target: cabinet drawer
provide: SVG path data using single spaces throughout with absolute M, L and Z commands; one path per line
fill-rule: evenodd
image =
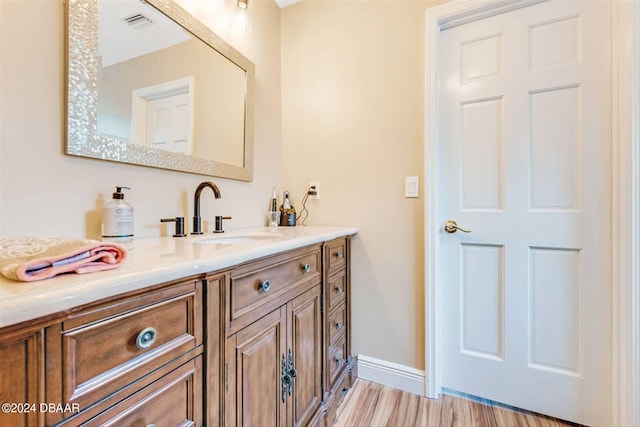
M 338 341 L 335 345 L 331 346 L 329 354 L 328 362 L 329 366 L 329 374 L 330 384 L 333 384 L 336 380 L 338 376 L 347 363 L 346 337 L 343 335 Z
M 346 297 L 347 286 L 346 275 L 346 271 L 343 271 L 331 277 L 328 280 L 327 291 L 329 294 L 327 299 L 328 303 L 327 310 L 331 310 L 332 308 L 337 306 L 345 301 Z
M 327 247 L 327 267 L 329 275 L 339 270 L 344 268 L 346 264 L 347 254 L 347 239 L 341 239 L 329 243 Z
M 269 262 L 262 262 L 248 265 L 237 270 L 232 273 L 228 294 L 230 299 L 229 303 L 230 307 L 229 320 L 233 321 L 249 313 L 257 315 L 281 304 L 285 294 L 294 288 L 312 280 L 319 280 L 321 276 L 321 263 L 320 252 L 317 248 L 310 253 L 308 249 L 298 253 L 282 255 L 271 258 Z
M 346 310 L 345 304 L 341 306 L 332 311 L 329 317 L 329 327 L 330 345 L 335 344 L 339 338 L 345 336 L 345 331 L 347 327 Z
M 194 349 L 202 342 L 201 294 L 197 281 L 177 285 L 170 288 L 117 302 L 109 306 L 100 307 L 96 310 L 89 310 L 64 322 L 61 334 L 62 344 L 62 397 L 64 402 L 77 403 L 84 409 L 105 397 L 117 392 L 137 379 Z
M 337 409 L 344 399 L 355 382 L 358 374 L 355 372 L 353 360 L 350 360 L 350 365 L 347 372 L 337 378 L 336 382 L 331 385 L 331 393 L 334 399 L 330 399 L 326 407 L 326 415 L 322 423 L 322 427 L 334 426 L 336 421 Z
M 158 380 L 96 417 L 81 425 L 86 426 L 98 425 L 103 426 L 177 426 L 185 427 L 202 425 L 203 418 L 202 399 L 202 383 L 201 356 L 170 372 Z

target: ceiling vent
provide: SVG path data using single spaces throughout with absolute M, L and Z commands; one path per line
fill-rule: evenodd
M 135 30 L 143 28 L 153 24 L 154 23 L 151 19 L 144 15 L 140 13 L 136 13 L 122 18 L 122 19 L 130 28 Z

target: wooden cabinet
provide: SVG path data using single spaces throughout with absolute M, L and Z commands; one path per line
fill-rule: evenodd
M 289 338 L 288 359 L 294 361 L 292 365 L 295 369 L 295 375 L 292 379 L 292 393 L 289 394 L 292 420 L 288 425 L 307 425 L 313 418 L 322 401 L 322 327 L 321 286 L 317 285 L 310 290 L 294 299 L 287 305 Z
M 226 406 L 225 424 L 229 426 L 252 425 L 307 425 L 320 406 L 322 398 L 321 381 L 321 325 L 320 286 L 319 284 L 228 338 L 226 342 L 227 355 L 226 359 L 225 402 Z
M 232 272 L 225 288 L 225 354 L 223 392 L 224 426 L 254 425 L 330 425 L 334 420 L 337 407 L 355 379 L 355 362 L 351 355 L 349 238 L 340 238 L 320 246 L 307 248 L 243 266 Z M 273 288 L 279 294 L 278 299 L 268 294 Z M 265 281 L 269 283 L 268 290 L 264 290 Z
M 351 355 L 351 314 L 350 306 L 351 302 L 350 283 L 350 238 L 341 238 L 324 244 L 324 281 L 325 285 L 324 292 L 326 304 L 325 311 L 325 344 L 324 348 L 326 372 L 325 407 L 326 414 L 322 421 L 324 425 L 330 425 L 334 422 L 337 408 L 357 376 L 355 359 Z
M 350 294 L 349 237 L 260 258 L 225 270 L 160 284 L 99 301 L 39 319 L 0 329 L 0 403 L 15 404 L 15 411 L 0 412 L 0 425 L 23 426 L 37 425 L 174 426 L 229 426 L 252 425 L 286 426 L 329 425 L 334 421 L 336 407 L 356 375 L 350 345 Z M 57 407 L 42 409 L 43 404 Z
M 5 334 L 0 341 L 0 403 L 5 405 L 0 413 L 0 426 L 15 426 L 42 425 L 42 414 L 39 410 L 39 406 L 33 407 L 32 404 L 38 405 L 42 400 L 44 382 L 42 378 L 43 368 L 43 355 L 42 330 L 37 329 L 33 331 L 26 331 L 15 334 Z
M 234 309 L 228 310 L 227 327 L 228 334 L 225 341 L 225 372 L 224 391 L 225 425 L 233 426 L 248 425 L 306 425 L 320 413 L 322 398 L 322 312 L 321 289 L 321 252 L 319 246 L 307 248 L 275 258 L 266 264 L 260 263 L 243 266 L 232 273 L 226 295 L 243 295 L 245 300 L 251 300 L 255 311 L 245 312 L 239 317 Z M 279 299 L 272 299 L 268 294 L 272 289 L 282 295 Z M 267 306 L 271 311 L 256 320 L 255 312 L 262 313 Z M 253 322 L 238 330 L 235 324 L 245 325 L 249 321 Z M 264 289 L 264 282 L 269 283 L 269 288 Z M 250 320 L 244 320 L 241 316 L 249 316 Z M 283 270 L 291 274 L 280 274 Z
M 283 387 L 282 377 L 287 369 L 285 357 L 286 351 L 286 317 L 284 308 L 280 308 L 267 315 L 230 337 L 226 341 L 225 384 L 224 398 L 225 408 L 225 425 L 231 426 L 252 425 L 267 425 L 276 426 L 286 423 L 286 407 L 282 392 L 288 392 Z
M 154 382 L 116 405 L 101 413 L 96 417 L 83 424 L 88 426 L 97 425 L 106 427 L 111 426 L 148 426 L 152 425 L 165 426 L 196 427 L 201 425 L 202 415 L 203 378 L 202 373 L 202 355 L 184 364 L 167 372 Z
M 89 421 L 94 417 L 165 375 L 172 369 L 202 353 L 203 328 L 202 319 L 202 283 L 195 279 L 166 284 L 158 289 L 88 307 L 68 315 L 60 322 L 46 329 L 47 384 L 46 389 L 46 401 L 79 407 L 81 412 L 71 415 L 55 411 L 46 413 L 47 425 L 58 423 L 76 425 Z

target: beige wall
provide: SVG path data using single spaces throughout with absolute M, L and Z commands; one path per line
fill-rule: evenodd
M 98 237 L 100 232 L 100 207 L 110 199 L 115 185 L 126 185 L 133 188 L 126 198 L 135 208 L 135 233 L 138 237 L 172 233 L 171 225 L 158 223 L 161 217 L 184 216 L 191 225 L 194 190 L 199 182 L 210 179 L 220 187 L 223 199 L 214 201 L 212 195 L 203 195 L 202 213 L 212 221 L 214 215 L 230 215 L 234 218 L 225 225 L 230 229 L 264 224 L 265 211 L 274 186 L 280 186 L 282 180 L 280 85 L 280 11 L 273 1 L 261 0 L 255 2 L 252 12 L 255 22 L 252 33 L 242 38 L 223 33 L 235 47 L 256 64 L 255 147 L 254 182 L 248 183 L 68 156 L 64 155 L 64 9 L 62 0 L 0 0 L 2 7 L 0 18 L 0 108 L 2 112 L 0 131 L 0 203 L 1 209 L 0 236 L 33 235 Z M 204 22 L 214 22 L 210 9 L 202 8 L 192 11 Z M 182 0 L 185 6 L 198 5 L 194 1 Z
M 404 176 L 423 175 L 424 10 L 436 2 L 413 0 L 366 1 L 308 0 L 280 11 L 271 0 L 256 0 L 253 9 L 253 32 L 243 38 L 236 37 L 202 1 L 180 0 L 189 9 L 256 64 L 255 181 L 251 184 L 211 177 L 220 186 L 223 198 L 214 202 L 211 197 L 203 197 L 203 213 L 210 217 L 217 214 L 233 215 L 228 229 L 264 224 L 264 211 L 273 186 L 291 190 L 295 207 L 301 209 L 300 201 L 308 180 L 320 180 L 322 200 L 307 203 L 311 212 L 307 224 L 339 224 L 356 226 L 360 230 L 353 247 L 354 352 L 418 368 L 424 368 L 423 252 L 423 199 L 404 199 Z M 184 214 L 190 224 L 194 188 L 208 177 L 66 156 L 63 152 L 64 117 L 63 0 L 1 0 L 0 27 L 0 235 L 99 236 L 100 206 L 111 197 L 114 185 L 130 185 L 134 190 L 126 197 L 136 208 L 136 236 L 167 234 L 159 218 Z
M 306 0 L 282 11 L 282 104 L 285 183 L 297 196 L 302 195 L 309 180 L 320 180 L 321 200 L 308 202 L 310 213 L 308 224 L 341 224 L 355 226 L 360 230 L 353 243 L 353 314 L 352 319 L 354 352 L 424 370 L 423 195 L 418 199 L 404 199 L 404 176 L 418 176 L 423 177 L 425 9 L 440 2 L 411 0 L 365 1 Z M 300 196 L 293 201 L 300 209 Z

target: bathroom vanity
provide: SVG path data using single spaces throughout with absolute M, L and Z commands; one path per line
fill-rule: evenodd
M 334 421 L 336 407 L 356 377 L 355 366 L 350 347 L 350 241 L 356 229 L 329 227 L 292 227 L 270 232 L 265 228 L 224 233 L 220 236 L 144 239 L 135 241 L 129 251 L 129 258 L 120 269 L 86 275 L 66 275 L 40 282 L 21 283 L 0 279 L 0 394 L 3 406 L 0 425 L 147 425 L 206 426 L 229 425 L 329 425 Z

